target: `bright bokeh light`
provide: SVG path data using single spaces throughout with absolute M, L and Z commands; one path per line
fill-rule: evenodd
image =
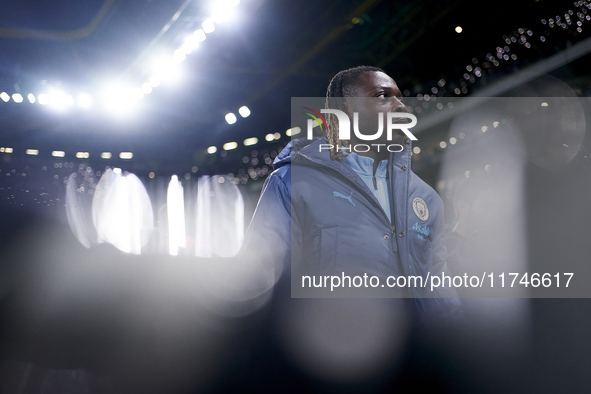
M 182 46 L 182 51 L 186 54 L 191 54 L 198 46 L 200 41 L 196 35 L 194 34 L 193 34 L 186 37 Z
M 237 118 L 234 113 L 229 113 L 225 115 L 225 120 L 226 120 L 228 124 L 232 124 L 236 123 L 237 119 Z
M 38 155 L 39 153 L 40 152 L 36 149 L 27 149 L 25 153 L 28 155 Z
M 140 100 L 143 99 L 144 95 L 143 91 L 140 87 L 133 89 L 133 96 L 136 100 Z
M 245 146 L 250 146 L 254 145 L 258 143 L 258 138 L 254 137 L 252 137 L 244 140 L 243 142 Z
M 55 157 L 61 157 L 59 158 L 65 157 L 65 152 L 63 151 L 52 151 L 52 156 Z
M 176 49 L 173 55 L 173 59 L 174 63 L 178 64 L 186 60 L 186 55 L 189 53 L 191 53 L 191 51 L 187 52 L 184 50 L 184 46 L 183 45 L 183 49 Z
M 49 101 L 49 98 L 47 94 L 39 94 L 38 96 L 38 100 L 39 104 L 43 105 L 47 105 Z
M 208 34 L 213 32 L 214 30 L 215 32 L 215 25 L 213 21 L 209 19 L 207 20 L 205 20 L 202 24 L 203 31 Z
M 275 140 L 279 140 L 281 138 L 281 134 L 277 132 L 275 134 L 274 132 L 274 136 L 273 134 Z
M 457 139 L 455 137 L 451 137 L 450 140 L 450 144 L 455 145 L 457 143 Z
M 270 133 L 265 136 L 265 140 L 269 142 L 274 140 L 275 138 L 274 134 Z
M 211 147 L 208 147 L 207 151 L 209 154 L 213 154 L 217 152 L 217 147 L 213 146 L 209 146 Z
M 239 114 L 244 118 L 248 117 L 251 113 L 250 109 L 246 106 L 243 106 L 239 108 Z
M 78 96 L 78 105 L 83 108 L 89 108 L 93 105 L 92 104 L 93 101 L 91 96 L 87 94 L 83 93 Z
M 212 19 L 217 23 L 221 23 L 231 21 L 235 16 L 235 12 L 234 8 L 240 1 L 224 0 L 217 0 L 212 3 Z
M 153 211 L 150 199 L 144 186 L 137 176 L 128 173 L 124 173 L 119 169 L 106 169 L 97 186 L 92 203 L 92 217 L 98 243 L 108 242 L 112 244 L 119 249 L 127 253 L 140 254 L 142 248 L 149 240 L 153 227 Z M 66 203 L 66 207 L 73 205 Z
M 121 152 L 119 156 L 121 159 L 128 160 L 133 158 L 133 153 L 131 152 Z
M 13 148 L 11 148 L 7 147 L 6 149 L 5 147 L 5 153 L 13 153 Z
M 0 93 L 0 100 L 1 98 L 4 102 L 8 102 L 10 100 L 10 96 L 5 92 L 1 92 L 3 93 Z
M 419 155 L 421 151 L 420 147 L 417 146 L 413 148 L 413 153 L 418 155 L 418 153 Z
M 286 136 L 290 137 L 296 135 L 297 135 L 301 132 L 301 128 L 299 127 L 295 127 L 288 129 L 286 132 Z
M 144 94 L 146 95 L 150 94 L 153 90 L 152 86 L 151 84 L 146 82 L 141 85 L 141 88 Z
M 445 141 L 441 141 L 439 144 L 440 148 L 445 149 L 447 147 L 447 143 Z
M 204 31 L 202 29 L 198 29 L 194 31 L 193 34 L 200 43 L 206 39 L 206 35 Z
M 184 192 L 183 187 L 179 181 L 177 175 L 173 175 L 169 184 L 167 192 L 167 204 L 168 224 L 169 238 L 168 236 L 169 254 L 173 256 L 178 255 L 179 248 L 186 248 L 186 229 L 184 203 Z
M 17 103 L 22 103 L 23 101 L 23 96 L 19 93 L 14 93 L 12 96 L 13 101 Z
M 76 158 L 82 159 L 89 158 L 89 152 L 77 152 L 75 156 L 76 156 Z
M 455 29 L 456 34 L 457 33 L 461 33 L 463 30 L 461 26 L 457 26 Z
M 198 179 L 195 212 L 196 233 L 195 240 L 195 256 L 210 257 L 214 256 L 229 257 L 236 255 L 242 246 L 244 235 L 244 201 L 239 189 L 231 182 L 227 182 L 228 178 L 216 175 L 211 177 L 203 176 Z M 215 198 L 210 197 L 215 194 Z
M 101 154 L 101 158 L 106 159 L 110 159 L 112 156 L 113 155 L 109 152 L 102 152 Z
M 48 95 L 48 99 L 47 103 L 54 109 L 58 110 L 62 110 L 74 104 L 74 100 L 72 96 L 69 95 L 64 92 L 58 90 L 54 90 Z M 41 104 L 41 94 L 39 97 L 39 101 Z
M 27 97 L 30 103 L 34 103 L 36 102 L 36 98 L 34 94 L 30 93 L 29 93 Z
M 150 82 L 154 88 L 161 83 L 173 83 L 180 80 L 181 74 L 180 70 L 178 66 L 180 58 L 170 58 L 170 55 L 166 56 L 160 55 L 152 61 L 151 66 L 152 75 L 156 77 L 158 82 L 156 85 L 152 83 L 152 77 L 150 77 Z M 176 56 L 186 56 L 183 51 L 177 50 L 175 57 Z
M 223 145 L 223 149 L 227 151 L 230 150 L 236 149 L 238 147 L 238 143 L 236 142 L 228 142 Z
M 106 108 L 113 113 L 121 115 L 125 115 L 135 111 L 139 105 L 140 99 L 143 95 L 141 89 L 133 88 L 126 86 L 113 84 L 103 92 L 103 101 Z
M 155 75 L 153 75 L 149 77 L 149 84 L 153 87 L 157 87 L 159 86 L 161 82 L 159 77 Z

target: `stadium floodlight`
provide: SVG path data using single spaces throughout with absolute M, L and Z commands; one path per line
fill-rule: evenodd
M 193 34 L 200 43 L 206 39 L 206 35 L 204 31 L 202 29 L 198 29 L 193 32 Z
M 74 101 L 73 97 L 69 95 L 62 91 L 56 90 L 52 90 L 47 98 L 47 104 L 52 108 L 56 110 L 63 110 L 69 106 L 73 105 Z M 39 102 L 43 105 L 41 95 L 39 95 Z
M 139 101 L 143 96 L 142 88 L 134 88 L 119 84 L 114 84 L 106 88 L 103 94 L 103 100 L 106 108 L 113 113 L 121 115 L 125 115 L 135 111 L 139 105 Z
M 173 82 L 178 80 L 181 74 L 178 65 L 179 62 L 175 62 L 174 55 L 171 60 L 170 55 L 166 56 L 159 56 L 152 62 L 151 66 L 152 76 L 154 76 L 158 79 L 157 84 L 152 84 L 152 77 L 150 78 L 150 82 L 154 88 L 155 87 L 162 82 Z M 186 56 L 183 51 L 178 50 L 177 56 Z M 176 60 L 180 60 L 180 57 L 176 59 Z
M 246 106 L 243 106 L 239 108 L 239 114 L 244 118 L 248 117 L 251 113 L 250 109 Z
M 232 124 L 236 123 L 237 119 L 236 115 L 233 113 L 229 113 L 225 115 L 225 120 L 226 120 L 228 124 Z
M 215 32 L 215 26 L 214 22 L 210 19 L 206 20 L 202 23 L 202 25 L 203 31 L 208 34 L 213 32 L 214 30 Z
M 228 142 L 223 145 L 223 149 L 227 151 L 230 150 L 236 149 L 238 147 L 238 143 L 236 142 Z
M 142 89 L 144 95 L 146 95 L 150 94 L 153 90 L 153 88 L 151 84 L 147 82 L 141 85 L 141 89 Z
M 252 137 L 244 140 L 243 142 L 245 146 L 250 146 L 254 145 L 258 143 L 258 138 L 256 137 Z
M 290 137 L 298 134 L 301 133 L 301 128 L 299 127 L 295 127 L 288 129 L 286 132 L 286 136 Z
M 199 42 L 204 40 L 201 40 L 194 34 L 186 37 L 183 43 L 182 47 L 181 47 L 185 54 L 190 54 L 199 46 Z
M 83 108 L 89 108 L 93 105 L 92 104 L 93 101 L 91 96 L 87 94 L 83 93 L 78 96 L 78 105 Z
M 235 12 L 234 7 L 239 4 L 239 0 L 217 0 L 212 3 L 211 9 L 212 11 L 212 19 L 217 23 L 221 23 L 226 22 L 232 20 L 235 16 Z
M 38 95 L 38 100 L 39 104 L 43 105 L 47 105 L 49 102 L 49 96 L 46 94 L 43 93 Z
M 173 55 L 173 62 L 177 64 L 178 64 L 186 60 L 186 55 L 189 53 L 192 51 L 186 52 L 184 46 L 182 47 L 184 48 L 175 50 L 174 54 Z

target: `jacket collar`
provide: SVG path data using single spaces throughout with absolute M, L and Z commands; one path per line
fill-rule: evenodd
M 299 156 L 298 160 L 306 161 L 312 164 L 329 167 L 338 171 L 344 167 L 349 167 L 340 161 L 331 159 L 329 150 L 320 150 L 320 145 L 329 143 L 325 137 L 324 137 L 312 141 L 309 145 L 302 146 L 302 142 L 295 143 L 296 140 L 292 141 L 281 153 L 282 157 L 290 157 L 290 162 L 295 158 Z M 389 157 L 389 164 L 399 168 L 406 166 L 407 169 L 411 170 L 411 157 L 412 145 L 410 140 L 406 136 L 403 145 L 406 148 L 401 152 L 391 153 Z M 277 159 L 275 163 L 277 169 Z

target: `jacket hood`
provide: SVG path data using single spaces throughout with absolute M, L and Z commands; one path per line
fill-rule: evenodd
M 310 145 L 316 142 L 321 141 L 327 142 L 325 138 L 315 138 L 311 140 L 303 139 L 304 138 L 299 138 L 290 141 L 282 151 L 278 154 L 273 163 L 274 171 L 286 165 L 291 163 L 294 156 L 301 150 L 305 147 Z

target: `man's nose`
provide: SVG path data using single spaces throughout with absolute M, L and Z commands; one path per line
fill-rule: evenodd
M 393 107 L 391 112 L 410 112 L 409 109 L 400 99 L 396 99 L 393 103 L 392 107 Z

